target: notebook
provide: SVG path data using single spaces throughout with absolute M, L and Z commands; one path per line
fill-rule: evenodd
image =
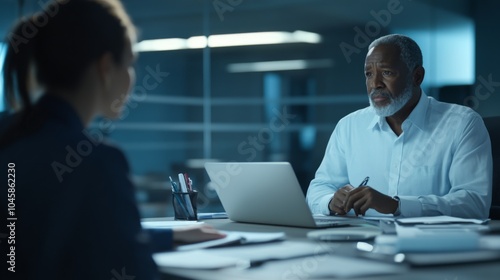
M 314 217 L 305 201 L 305 197 L 290 163 L 286 162 L 206 162 L 205 168 L 224 208 L 229 218 L 234 221 L 241 222 L 313 228 L 324 227 L 344 226 L 360 223 L 360 219 L 336 216 Z

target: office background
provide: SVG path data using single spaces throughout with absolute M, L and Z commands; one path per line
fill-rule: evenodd
M 498 65 L 499 40 L 498 35 L 500 2 L 492 0 L 182 0 L 122 0 L 140 31 L 139 41 L 158 39 L 174 40 L 141 42 L 137 47 L 140 52 L 136 66 L 137 82 L 121 119 L 111 124 L 103 119 L 96 120 L 91 128 L 95 133 L 98 129 L 121 147 L 129 159 L 141 212 L 144 217 L 171 215 L 169 175 L 173 176 L 180 172 L 188 172 L 200 192 L 199 211 L 218 211 L 222 209 L 203 169 L 204 161 L 291 161 L 304 191 L 321 161 L 328 139 L 338 120 L 354 110 L 368 106 L 363 73 L 363 63 L 369 42 L 378 37 L 391 33 L 405 34 L 415 39 L 423 51 L 426 75 L 423 87 L 427 94 L 439 99 L 472 107 L 483 116 L 499 115 L 500 71 Z M 0 36 L 5 37 L 15 19 L 40 8 L 40 0 L 0 0 Z M 253 37 L 218 37 L 213 35 L 252 33 L 257 32 L 278 32 L 257 34 Z M 4 104 L 0 101 L 0 109 L 4 111 Z M 150 51 L 153 47 L 162 51 Z

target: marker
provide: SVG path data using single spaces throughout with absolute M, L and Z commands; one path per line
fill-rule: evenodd
M 192 190 L 191 182 L 190 178 L 189 178 L 187 173 L 185 173 L 184 176 L 184 182 L 185 180 L 187 187 L 187 189 L 190 193 Z
M 181 173 L 178 174 L 179 182 L 181 187 L 181 191 L 184 193 L 188 193 L 184 195 L 184 199 L 186 203 L 186 207 L 189 213 L 190 217 L 195 217 L 194 209 L 191 202 L 190 196 L 189 196 L 187 187 L 185 179 L 183 174 Z

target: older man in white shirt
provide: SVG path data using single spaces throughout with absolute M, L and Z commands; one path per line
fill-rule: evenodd
M 425 75 L 420 48 L 411 38 L 401 35 L 388 35 L 375 40 L 370 46 L 365 62 L 366 85 L 370 103 L 369 107 L 353 112 L 340 120 L 331 136 L 322 162 L 310 184 L 307 194 L 307 201 L 313 213 L 344 215 L 350 212 L 357 215 L 388 214 L 407 217 L 441 215 L 472 218 L 487 218 L 491 202 L 492 174 L 492 160 L 490 139 L 481 117 L 468 107 L 440 102 L 426 95 L 420 87 Z M 369 182 L 363 181 L 368 176 Z

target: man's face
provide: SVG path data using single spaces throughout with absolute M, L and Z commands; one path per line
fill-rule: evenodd
M 366 85 L 370 103 L 375 110 L 377 115 L 385 117 L 393 115 L 403 108 L 412 96 L 412 78 L 405 63 L 400 59 L 400 49 L 396 46 L 383 44 L 369 50 L 365 62 L 365 71 Z

